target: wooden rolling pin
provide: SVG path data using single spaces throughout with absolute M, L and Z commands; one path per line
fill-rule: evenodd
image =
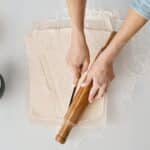
M 84 87 L 80 87 L 73 99 L 73 101 L 64 117 L 64 122 L 57 135 L 56 136 L 56 141 L 57 141 L 62 144 L 64 144 L 71 130 L 74 126 L 79 120 L 84 111 L 88 105 L 89 103 L 88 98 L 90 90 L 92 86 L 92 84 L 91 82 L 88 86 Z M 101 50 L 102 51 L 99 51 L 94 60 L 98 59 L 97 58 L 100 54 L 107 46 L 113 38 L 116 33 L 117 32 L 112 32 L 108 40 L 105 45 Z

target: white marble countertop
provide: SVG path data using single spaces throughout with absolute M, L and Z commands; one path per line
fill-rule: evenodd
M 52 0 L 39 1 L 35 0 L 2 0 L 0 7 L 0 72 L 4 75 L 6 82 L 6 91 L 4 96 L 0 102 L 0 147 L 4 150 L 34 150 L 32 149 L 41 150 L 47 150 L 51 149 L 56 150 L 68 150 L 85 149 L 89 150 L 93 149 L 96 150 L 100 149 L 105 150 L 142 150 L 140 149 L 149 150 L 150 148 L 150 128 L 149 130 L 150 122 L 150 116 L 149 118 L 150 111 L 149 107 L 150 103 L 150 71 L 143 69 L 141 74 L 135 77 L 135 74 L 140 71 L 135 61 L 136 70 L 132 70 L 134 66 L 130 64 L 131 57 L 124 56 L 125 51 L 121 54 L 116 63 L 122 61 L 121 57 L 126 57 L 127 64 L 132 72 L 126 72 L 131 78 L 131 84 L 124 85 L 125 89 L 125 95 L 132 93 L 132 99 L 123 99 L 123 93 L 120 93 L 124 90 L 115 91 L 116 88 L 110 89 L 109 96 L 114 98 L 109 100 L 108 107 L 108 124 L 106 128 L 101 130 L 95 129 L 93 132 L 83 133 L 83 137 L 77 140 L 77 132 L 75 136 L 72 135 L 72 140 L 70 140 L 64 146 L 57 144 L 53 139 L 54 134 L 55 136 L 56 129 L 50 129 L 30 122 L 27 113 L 27 104 L 28 106 L 27 97 L 27 63 L 24 40 L 25 36 L 29 31 L 33 22 L 36 22 L 62 16 L 66 14 L 64 6 L 65 1 L 59 0 L 54 1 Z M 121 12 L 122 16 L 124 16 L 130 1 L 116 0 L 114 4 L 114 0 L 92 0 L 89 7 L 98 8 L 103 8 L 113 10 L 117 10 Z M 146 60 L 147 53 L 144 51 L 141 59 Z M 127 75 L 125 74 L 121 79 L 119 75 L 115 82 L 117 83 Z M 116 99 L 120 96 L 122 99 L 119 101 L 115 101 L 115 95 Z M 118 66 L 116 70 L 117 72 L 121 71 Z M 127 89 L 131 87 L 131 91 Z

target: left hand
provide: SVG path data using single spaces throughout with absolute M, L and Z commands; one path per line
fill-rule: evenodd
M 82 86 L 86 86 L 92 82 L 93 82 L 91 90 L 89 96 L 89 101 L 90 103 L 93 102 L 94 99 L 98 99 L 102 97 L 105 93 L 111 81 L 114 79 L 113 64 L 109 62 L 109 64 L 106 58 L 104 58 L 102 54 L 101 54 L 94 63 L 89 69 L 86 76 L 85 80 L 83 82 Z

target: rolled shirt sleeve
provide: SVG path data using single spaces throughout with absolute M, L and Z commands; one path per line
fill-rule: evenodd
M 132 4 L 131 3 L 131 8 L 132 8 L 136 11 L 141 15 L 147 19 L 150 19 L 150 0 L 134 0 Z

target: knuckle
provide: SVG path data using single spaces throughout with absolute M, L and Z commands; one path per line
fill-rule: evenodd
M 98 87 L 102 87 L 100 86 L 104 83 L 100 80 L 95 79 L 95 85 Z
M 109 79 L 111 82 L 115 77 L 114 73 L 113 75 L 110 76 Z

